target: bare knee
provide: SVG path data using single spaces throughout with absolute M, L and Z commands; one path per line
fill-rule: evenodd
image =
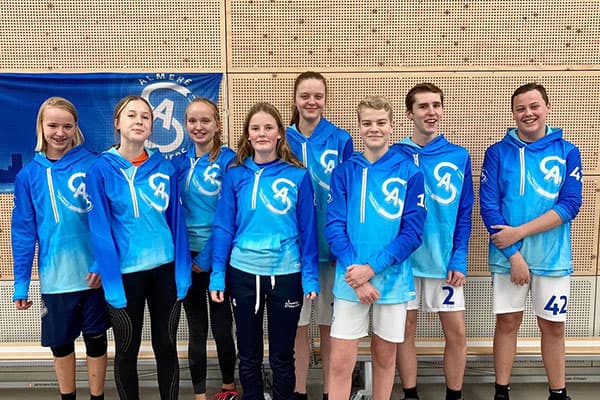
M 517 313 L 513 313 L 497 314 L 496 319 L 496 332 L 502 334 L 512 334 L 517 332 L 521 324 L 522 320 L 523 312 L 519 312 Z
M 538 318 L 538 325 L 543 336 L 554 338 L 563 338 L 565 334 L 565 323 L 563 322 L 551 321 L 540 318 Z

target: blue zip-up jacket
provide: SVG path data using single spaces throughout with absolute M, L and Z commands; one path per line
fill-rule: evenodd
M 148 270 L 175 261 L 175 277 L 178 299 L 184 298 L 191 283 L 191 260 L 186 227 L 178 193 L 178 185 L 174 166 L 157 151 L 146 149 L 149 155 L 148 159 L 137 167 L 120 155 L 116 149 L 112 148 L 104 153 L 90 169 L 86 178 L 89 195 L 93 208 L 89 216 L 93 245 L 107 302 L 117 309 L 127 306 L 127 300 L 122 281 L 122 274 Z
M 313 201 L 313 192 L 308 171 L 278 160 L 259 167 L 251 158 L 247 158 L 243 165 L 230 168 L 225 176 L 215 218 L 214 227 L 213 271 L 210 278 L 210 290 L 225 291 L 225 272 L 228 260 L 232 267 L 254 275 L 271 276 L 288 274 L 301 272 L 304 293 L 319 292 L 318 257 L 315 211 Z
M 319 248 L 319 262 L 327 262 L 331 260 L 328 243 L 325 237 L 324 230 L 327 220 L 327 205 L 332 171 L 338 165 L 349 158 L 353 152 L 353 146 L 352 139 L 349 133 L 321 117 L 320 122 L 315 128 L 310 137 L 306 137 L 297 129 L 296 125 L 289 126 L 286 131 L 286 136 L 292 150 L 307 168 L 310 173 L 314 191 L 317 220 L 317 233 Z
M 353 264 L 369 264 L 376 274 L 369 281 L 380 291 L 380 298 L 375 302 L 382 304 L 394 304 L 406 302 L 415 298 L 414 281 L 409 256 L 422 242 L 422 234 L 426 216 L 423 175 L 413 162 L 397 156 L 393 151 L 389 151 L 374 163 L 370 163 L 361 153 L 354 153 L 352 157 L 334 170 L 331 182 L 331 201 L 328 208 L 328 222 L 326 226 L 326 235 L 333 255 L 337 258 L 336 273 L 333 290 L 334 296 L 343 300 L 359 302 L 355 290 L 346 283 L 345 278 L 347 267 Z
M 578 214 L 582 201 L 582 172 L 580 151 L 576 146 L 562 138 L 563 133 L 561 128 L 547 127 L 545 136 L 532 143 L 525 143 L 519 139 L 515 128 L 508 129 L 507 133 L 501 141 L 488 148 L 485 155 L 480 182 L 480 208 L 483 221 L 490 234 L 498 232 L 490 227 L 496 225 L 518 226 L 534 219 L 552 209 L 562 218 L 563 224 L 550 230 L 529 236 L 505 249 L 498 249 L 490 240 L 489 247 L 489 270 L 494 273 L 510 273 L 510 263 L 508 258 L 519 250 L 533 274 L 544 276 L 565 276 L 571 274 L 573 270 L 570 234 L 570 221 Z
M 427 210 L 427 216 L 423 236 L 423 243 L 411 256 L 411 262 L 415 276 L 429 278 L 446 279 L 449 271 L 457 271 L 467 275 L 467 262 L 468 246 L 471 230 L 473 199 L 473 189 L 471 161 L 468 151 L 462 147 L 448 142 L 443 135 L 439 135 L 422 147 L 415 143 L 409 138 L 405 138 L 391 148 L 412 161 L 420 168 L 424 175 Z
M 87 215 L 92 206 L 88 199 L 85 182 L 85 174 L 98 157 L 81 146 L 76 146 L 55 162 L 49 161 L 43 153 L 36 153 L 33 160 L 18 173 L 15 180 L 14 199 L 11 227 L 11 235 L 14 266 L 14 291 L 13 300 L 27 300 L 36 241 L 39 245 L 38 266 L 42 294 L 50 294 L 75 292 L 89 289 L 86 277 L 89 272 L 98 272 L 94 260 Z
M 172 160 L 177 172 L 179 187 L 184 211 L 191 251 L 199 252 L 193 261 L 205 271 L 209 272 L 212 268 L 212 239 L 211 235 L 218 196 L 220 192 L 224 175 L 235 156 L 234 152 L 224 145 L 214 163 L 209 160 L 209 153 L 197 158 L 195 148 L 192 144 L 187 152 L 177 157 Z

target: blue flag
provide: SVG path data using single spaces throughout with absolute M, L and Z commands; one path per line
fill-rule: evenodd
M 185 108 L 194 97 L 205 97 L 217 103 L 222 73 L 203 73 L 197 74 L 160 72 L 156 73 L 64 73 L 40 74 L 0 73 L 0 115 L 3 122 L 0 137 L 0 192 L 12 191 L 14 178 L 19 169 L 33 158 L 36 139 L 35 127 L 38 109 L 43 101 L 52 96 L 64 97 L 75 105 L 79 115 L 79 125 L 85 137 L 85 146 L 92 151 L 102 152 L 116 142 L 113 124 L 113 110 L 120 99 L 128 95 L 139 95 L 148 100 L 154 111 L 153 133 L 146 144 L 150 147 L 158 147 L 160 151 L 171 157 L 185 151 L 190 142 L 185 130 L 184 117 Z

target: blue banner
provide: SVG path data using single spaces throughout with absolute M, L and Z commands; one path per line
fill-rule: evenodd
M 147 146 L 156 147 L 169 156 L 180 154 L 190 143 L 184 128 L 184 112 L 188 103 L 195 97 L 206 97 L 217 103 L 222 73 L 208 73 L 196 74 L 166 73 L 72 73 L 38 74 L 0 73 L 0 117 L 3 122 L 0 137 L 0 192 L 12 191 L 14 178 L 19 169 L 33 158 L 36 139 L 36 118 L 39 107 L 44 100 L 52 96 L 64 97 L 74 104 L 79 114 L 79 125 L 85 136 L 85 146 L 91 150 L 99 152 L 104 151 L 117 141 L 113 126 L 113 110 L 119 100 L 128 95 L 140 95 L 149 101 L 154 111 L 153 133 Z

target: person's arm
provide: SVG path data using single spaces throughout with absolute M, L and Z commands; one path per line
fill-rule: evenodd
M 314 195 L 311 181 L 310 174 L 306 172 L 298 188 L 298 201 L 296 209 L 296 215 L 300 238 L 302 274 L 302 283 L 303 291 L 305 296 L 312 297 L 319 293 L 319 274 L 316 213 L 314 203 Z
M 120 260 L 112 233 L 111 226 L 111 212 L 104 184 L 104 178 L 96 163 L 86 174 L 86 188 L 89 198 L 93 206 L 88 214 L 88 218 L 90 229 L 93 248 L 99 273 L 102 279 L 103 287 L 106 300 L 110 305 L 116 308 L 124 308 L 127 304 L 127 300 L 123 285 L 120 267 Z
M 499 182 L 499 177 L 500 157 L 494 147 L 490 147 L 485 154 L 480 180 L 480 190 L 479 194 L 480 200 L 480 213 L 485 226 L 491 236 L 499 230 L 492 227 L 496 226 L 508 224 L 501 212 L 501 190 Z M 499 249 L 506 258 L 509 258 L 519 250 L 521 246 L 521 242 L 517 242 L 509 246 Z
M 28 290 L 30 285 L 33 261 L 37 239 L 37 228 L 35 212 L 28 182 L 30 177 L 22 172 L 16 175 L 14 191 L 14 205 L 12 213 L 11 228 L 11 239 L 13 259 L 14 283 L 14 288 L 13 301 L 22 300 L 26 302 L 28 298 Z
M 549 210 L 543 214 L 523 224 L 514 227 L 506 225 L 496 225 L 491 228 L 498 229 L 498 232 L 492 235 L 492 240 L 496 246 L 500 248 L 508 246 L 521 240 L 526 237 L 539 233 L 547 231 L 570 221 L 577 215 L 582 203 L 582 188 L 581 165 L 581 159 L 579 150 L 576 147 L 567 154 L 566 163 L 566 168 L 567 174 L 555 205 Z
M 335 256 L 338 267 L 346 268 L 353 264 L 356 259 L 356 254 L 347 233 L 347 209 L 348 193 L 346 187 L 346 183 L 345 169 L 342 167 L 337 167 L 332 174 L 330 185 L 330 201 L 327 207 L 327 221 L 325 229 L 325 234 L 330 247 L 330 251 Z
M 183 300 L 186 296 L 191 283 L 192 264 L 189 246 L 189 240 L 187 232 L 187 227 L 180 197 L 178 179 L 175 171 L 170 176 L 169 182 L 170 184 L 170 192 L 169 203 L 165 215 L 168 224 L 170 228 L 173 240 L 174 248 L 175 279 L 177 290 L 177 296 L 178 300 Z
M 472 175 L 471 162 L 470 157 L 467 157 L 464 174 L 463 184 L 459 204 L 453 239 L 453 248 L 448 270 L 461 273 L 464 278 L 467 274 L 467 259 L 469 240 L 471 234 L 472 220 L 472 211 L 474 199 Z
M 348 140 L 345 143 L 342 156 L 342 162 L 343 162 L 349 159 L 353 153 L 354 150 L 352 137 L 350 136 Z
M 221 191 L 217 205 L 212 235 L 213 239 L 212 270 L 210 278 L 209 289 L 212 292 L 225 292 L 225 277 L 227 265 L 230 257 L 232 245 L 236 229 L 236 225 L 235 220 L 237 211 L 236 198 L 234 190 L 234 185 L 231 174 L 227 173 L 224 178 Z

